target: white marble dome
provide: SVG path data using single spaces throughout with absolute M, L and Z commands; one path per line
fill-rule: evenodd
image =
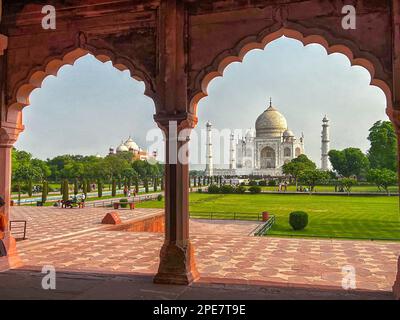
M 271 104 L 270 107 L 260 115 L 256 121 L 256 136 L 263 138 L 277 138 L 281 137 L 284 132 L 287 131 L 288 127 L 287 122 L 284 116 L 274 107 Z
M 134 150 L 136 151 L 140 149 L 138 145 L 135 143 L 131 137 L 129 137 L 127 141 L 123 144 L 128 148 L 128 152 L 130 150 Z
M 289 130 L 284 131 L 283 136 L 284 137 L 294 137 L 294 134 L 291 130 L 287 129 Z
M 122 144 L 118 146 L 116 150 L 118 153 L 121 152 L 128 152 L 129 150 L 129 149 L 123 142 Z

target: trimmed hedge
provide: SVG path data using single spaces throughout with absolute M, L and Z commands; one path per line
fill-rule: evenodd
M 121 207 L 122 208 L 127 208 L 128 206 L 128 199 L 122 198 L 124 199 L 120 199 Z
M 222 185 L 220 188 L 220 193 L 225 194 L 231 194 L 235 193 L 235 188 L 231 185 Z
M 237 186 L 235 190 L 236 193 L 240 194 L 244 194 L 246 192 L 246 188 L 243 186 Z
M 308 224 L 308 215 L 306 212 L 300 211 L 297 211 L 290 213 L 289 219 L 289 223 L 294 230 L 303 230 Z
M 261 193 L 262 190 L 260 186 L 252 186 L 249 188 L 249 192 L 253 194 L 257 194 Z
M 216 185 L 215 184 L 211 184 L 208 188 L 208 193 L 213 194 L 218 194 L 220 192 L 220 188 Z

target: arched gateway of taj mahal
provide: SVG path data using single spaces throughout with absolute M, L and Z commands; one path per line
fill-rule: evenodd
M 45 77 L 56 74 L 62 66 L 72 63 L 89 52 L 102 62 L 111 61 L 119 70 L 130 70 L 132 76 L 145 82 L 145 94 L 153 99 L 156 107 L 154 120 L 165 133 L 167 143 L 173 140 L 179 148 L 166 148 L 165 193 L 165 217 L 166 221 L 165 240 L 161 250 L 159 269 L 154 281 L 158 283 L 187 284 L 199 278 L 189 233 L 189 164 L 169 160 L 178 158 L 176 153 L 187 144 L 189 139 L 176 139 L 177 134 L 170 135 L 170 125 L 177 126 L 178 133 L 185 129 L 187 136 L 197 124 L 197 107 L 200 100 L 207 95 L 207 87 L 211 80 L 222 75 L 226 65 L 242 60 L 246 53 L 253 49 L 262 49 L 270 42 L 283 36 L 296 39 L 304 44 L 319 43 L 330 53 L 341 53 L 347 56 L 352 64 L 366 68 L 371 76 L 371 84 L 380 88 L 386 96 L 387 107 L 386 111 L 400 137 L 400 0 L 355 0 L 345 1 L 315 0 L 257 0 L 136 0 L 132 1 L 110 0 L 56 0 L 52 2 L 58 13 L 56 29 L 42 29 L 42 8 L 49 3 L 45 0 L 15 0 L 3 2 L 0 30 L 0 108 L 0 194 L 6 201 L 5 215 L 10 215 L 11 150 L 19 135 L 29 123 L 23 121 L 24 108 L 30 104 L 29 97 L 33 90 L 40 87 Z M 8 255 L 0 258 L 0 270 L 14 267 L 19 261 L 14 239 L 7 228 L 3 233 Z M 356 29 L 344 28 L 342 9 L 345 4 L 356 7 Z M 400 285 L 398 281 L 394 287 L 399 293 Z

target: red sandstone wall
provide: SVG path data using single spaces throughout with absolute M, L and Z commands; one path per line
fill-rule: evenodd
M 112 228 L 111 230 L 114 231 L 140 232 L 145 232 L 164 233 L 165 229 L 165 215 L 160 215 L 162 216 L 158 216 L 150 218 L 145 220 L 125 223 Z

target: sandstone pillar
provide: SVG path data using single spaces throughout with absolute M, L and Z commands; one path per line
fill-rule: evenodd
M 189 167 L 185 156 L 182 157 L 186 150 L 191 129 L 197 124 L 197 118 L 189 112 L 187 81 L 187 53 L 186 12 L 184 2 L 179 0 L 162 0 L 159 12 L 159 72 L 157 76 L 157 91 L 155 120 L 164 133 L 166 145 L 165 188 L 165 242 L 161 250 L 159 270 L 154 280 L 155 283 L 188 285 L 199 277 L 194 262 L 193 247 L 190 242 L 189 237 Z
M 388 110 L 388 114 L 395 128 L 397 136 L 398 142 L 398 162 L 399 178 L 400 176 L 400 108 L 400 0 L 392 0 L 392 8 L 393 22 L 392 26 L 393 30 L 393 56 L 393 88 L 392 92 L 393 98 L 393 105 Z M 396 299 L 400 300 L 400 258 L 399 256 L 397 270 L 397 275 L 396 280 L 393 286 L 393 293 Z M 400 191 L 400 180 L 399 182 L 399 193 Z
M 11 155 L 12 147 L 23 128 L 22 124 L 11 123 L 7 121 L 9 116 L 6 101 L 6 75 L 7 65 L 6 52 L 8 44 L 8 38 L 0 33 L 0 196 L 5 200 L 5 205 L 2 212 L 5 216 L 7 222 L 5 230 L 0 232 L 0 236 L 1 237 L 7 252 L 7 256 L 0 257 L 0 272 L 16 267 L 20 266 L 21 262 L 17 253 L 15 239 L 11 236 L 9 228 L 10 214 L 11 188 Z M 20 119 L 20 117 L 16 117 L 15 119 Z
M 162 120 L 158 119 L 159 124 L 164 122 L 163 128 L 166 143 L 165 188 L 165 241 L 160 254 L 160 263 L 158 272 L 154 280 L 155 283 L 188 285 L 199 277 L 194 260 L 194 250 L 189 238 L 189 165 L 187 161 L 188 142 L 190 125 L 190 121 L 179 119 L 168 119 L 169 125 Z
M 6 204 L 2 213 L 5 214 L 6 220 L 8 223 L 10 220 L 10 212 L 11 190 L 11 152 L 13 144 L 16 140 L 15 136 L 10 135 L 9 128 L 5 128 L 3 123 L 0 129 L 0 196 L 4 199 Z M 20 266 L 21 262 L 17 253 L 15 239 L 10 235 L 9 224 L 7 224 L 6 229 L 3 231 L 2 240 L 5 246 L 8 255 L 4 257 L 0 257 L 0 272 L 16 267 Z

